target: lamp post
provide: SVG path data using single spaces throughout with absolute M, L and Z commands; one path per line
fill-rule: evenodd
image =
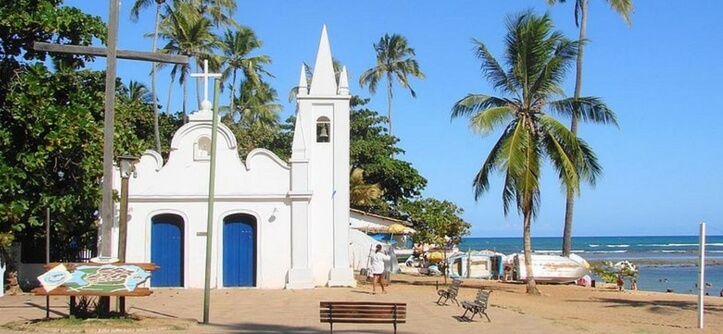
M 137 158 L 132 156 L 117 156 L 121 180 L 120 212 L 119 213 L 119 232 L 118 255 L 119 263 L 126 263 L 127 224 L 128 202 L 128 191 L 129 179 L 135 169 L 135 163 L 137 162 Z M 121 314 L 125 315 L 125 297 L 118 297 L 118 308 Z

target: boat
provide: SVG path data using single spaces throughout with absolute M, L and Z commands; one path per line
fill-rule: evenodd
M 572 254 L 568 257 L 558 255 L 540 254 L 532 254 L 532 266 L 533 276 L 536 282 L 541 283 L 564 283 L 573 282 L 590 273 L 589 266 L 586 260 L 576 254 Z M 524 260 L 524 254 L 514 254 L 510 256 L 517 276 L 512 278 L 522 281 L 527 281 L 526 267 Z
M 504 262 L 504 255 L 490 251 L 479 251 L 475 252 L 457 253 L 448 257 L 447 261 L 448 265 L 448 275 L 452 278 L 474 278 L 481 279 L 498 278 L 502 275 Z

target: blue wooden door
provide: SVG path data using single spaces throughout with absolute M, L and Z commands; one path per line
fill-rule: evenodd
M 255 218 L 245 215 L 235 215 L 224 220 L 223 231 L 223 286 L 228 287 L 256 286 L 256 251 Z
M 152 274 L 151 285 L 154 287 L 181 287 L 183 283 L 183 223 L 180 217 L 173 215 L 162 215 L 154 217 L 152 221 L 151 242 L 151 262 L 160 266 L 160 269 L 153 271 Z

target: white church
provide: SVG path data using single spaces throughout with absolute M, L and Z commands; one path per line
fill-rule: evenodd
M 314 67 L 313 80 L 307 81 L 303 64 L 298 86 L 296 122 L 290 161 L 283 161 L 270 151 L 263 149 L 252 150 L 243 162 L 238 154 L 236 138 L 226 126 L 218 124 L 216 151 L 215 204 L 213 211 L 211 278 L 211 288 L 252 287 L 271 289 L 306 289 L 321 286 L 355 286 L 356 282 L 350 262 L 349 152 L 350 136 L 350 98 L 346 68 L 341 73 L 337 84 L 327 34 L 323 28 Z M 127 263 L 153 262 L 160 266 L 149 281 L 151 287 L 204 288 L 204 283 L 212 122 L 212 107 L 206 102 L 205 107 L 189 116 L 189 121 L 176 132 L 172 140 L 170 154 L 165 165 L 160 153 L 146 150 L 136 165 L 136 176 L 130 178 L 129 195 Z M 121 182 L 117 169 L 114 176 L 116 188 Z M 118 232 L 116 220 L 113 241 L 117 241 Z

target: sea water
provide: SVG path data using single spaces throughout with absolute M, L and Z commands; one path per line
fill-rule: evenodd
M 697 294 L 699 249 L 699 236 L 654 236 L 652 237 L 574 237 L 572 241 L 572 251 L 586 259 L 592 264 L 609 261 L 614 262 L 628 260 L 638 267 L 638 286 L 640 290 Z M 711 295 L 718 296 L 723 289 L 723 236 L 707 236 L 706 241 L 705 291 Z M 464 238 L 459 247 L 461 251 L 476 250 L 492 250 L 505 254 L 522 253 L 523 248 L 522 238 Z M 543 253 L 561 253 L 562 238 L 550 237 L 532 238 L 533 251 Z M 626 288 L 629 288 L 629 280 L 626 280 Z M 600 280 L 599 276 L 594 279 Z

